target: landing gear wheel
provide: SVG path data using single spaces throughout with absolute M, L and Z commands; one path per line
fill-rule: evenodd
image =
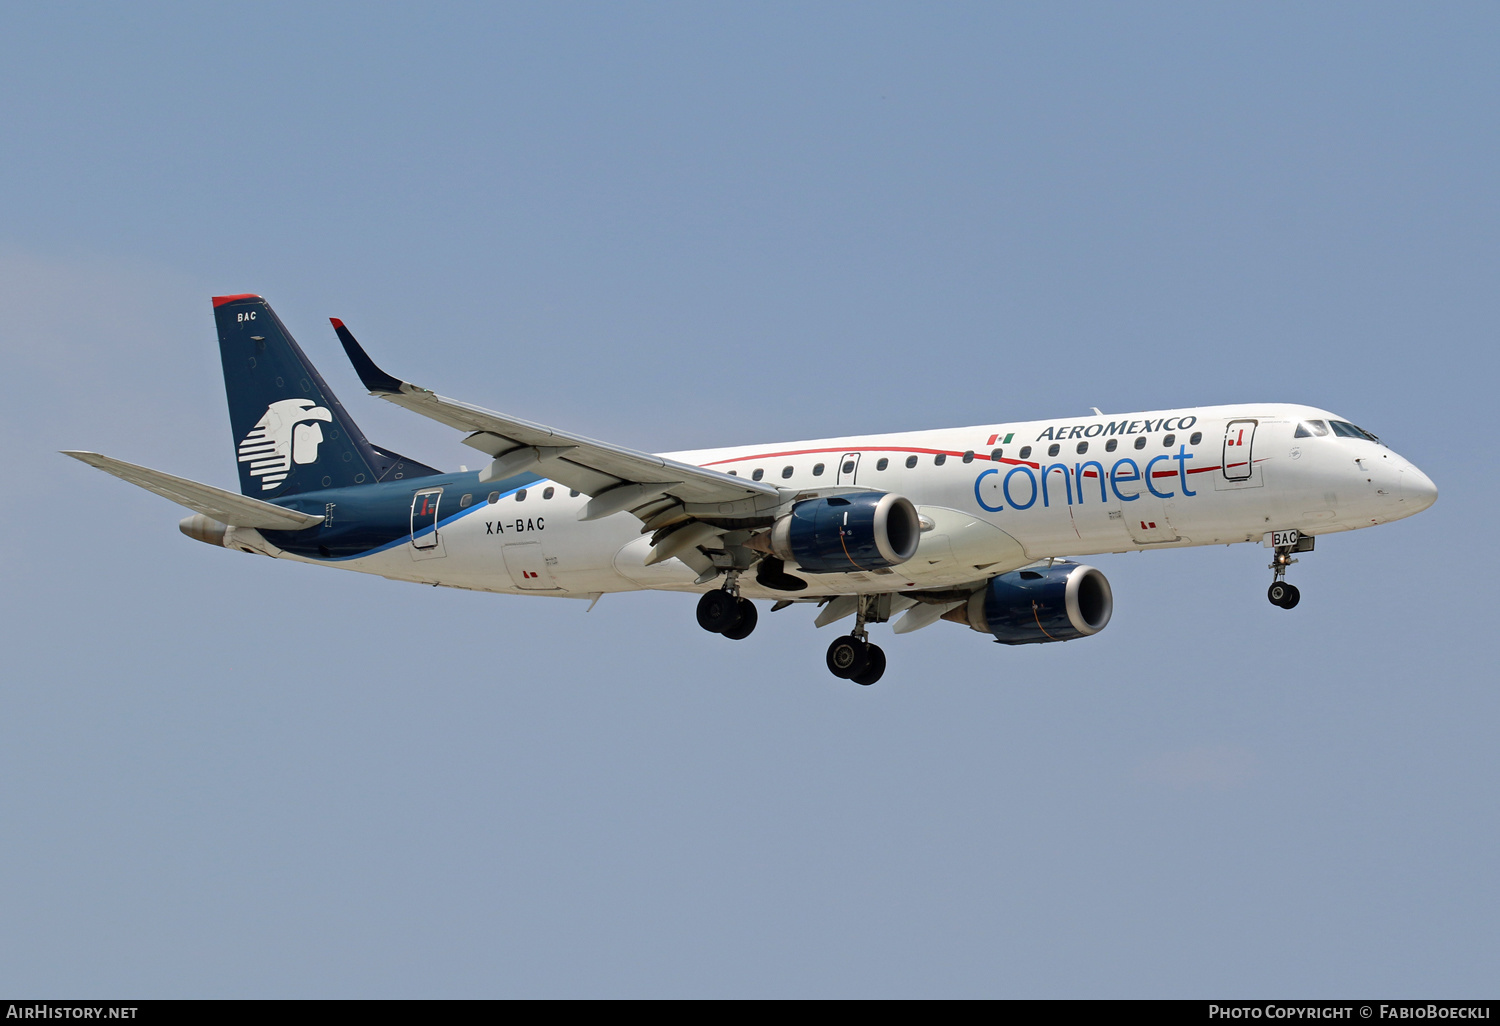
M 697 607 L 697 621 L 702 628 L 713 633 L 722 633 L 734 627 L 741 615 L 738 598 L 722 590 L 708 591 L 701 597 Z
M 852 636 L 844 636 L 835 640 L 828 649 L 826 660 L 828 668 L 835 676 L 844 679 L 851 679 L 865 670 L 868 664 L 870 645 Z
M 756 627 L 758 620 L 758 613 L 754 604 L 749 599 L 739 598 L 737 604 L 738 620 L 729 628 L 721 632 L 725 637 L 734 640 L 741 640 L 749 636 Z
M 1271 603 L 1283 609 L 1290 609 L 1296 606 L 1300 600 L 1300 593 L 1296 586 L 1279 581 L 1272 584 L 1268 590 L 1268 598 Z
M 886 657 L 882 649 L 870 643 L 867 647 L 867 660 L 865 668 L 859 673 L 851 675 L 850 679 L 857 684 L 867 686 L 876 683 L 882 676 L 886 668 Z
M 1302 600 L 1302 593 L 1296 585 L 1290 585 L 1284 580 L 1279 580 L 1266 590 L 1266 598 L 1271 598 L 1271 606 L 1280 606 L 1284 609 L 1290 609 Z

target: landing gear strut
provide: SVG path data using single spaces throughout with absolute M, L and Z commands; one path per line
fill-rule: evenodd
M 747 599 L 738 596 L 737 573 L 731 572 L 723 588 L 707 592 L 701 597 L 697 607 L 697 619 L 700 626 L 711 633 L 719 633 L 732 640 L 741 640 L 749 636 L 758 622 L 758 614 L 755 605 Z
M 865 623 L 868 616 L 873 612 L 872 603 L 877 596 L 860 597 L 856 612 L 856 625 L 852 634 L 836 639 L 829 647 L 826 660 L 829 670 L 837 677 L 851 680 L 860 685 L 872 685 L 880 679 L 886 669 L 886 658 L 882 648 L 869 642 Z
M 1299 561 L 1292 557 L 1292 552 L 1297 550 L 1296 544 L 1275 546 L 1273 561 L 1268 568 L 1273 569 L 1274 579 L 1267 592 L 1268 599 L 1272 604 L 1284 609 L 1291 609 L 1297 605 L 1300 600 L 1300 590 L 1295 586 L 1285 582 L 1288 566 Z

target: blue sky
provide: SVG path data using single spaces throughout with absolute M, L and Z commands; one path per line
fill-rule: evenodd
M 1495 670 L 1494 414 L 1500 17 L 1492 5 L 622 5 L 139 5 L 10 5 L 0 15 L 0 334 L 11 389 L 0 417 L 10 456 L 0 632 L 8 656 L 0 712 L 0 991 L 54 996 L 938 996 L 1491 995 L 1500 954 Z M 1118 603 L 1109 629 L 1090 640 L 1009 650 L 945 623 L 886 643 L 891 670 L 870 690 L 831 679 L 807 610 L 766 614 L 752 639 L 734 645 L 698 630 L 685 596 L 607 596 L 597 607 L 438 590 L 235 555 L 183 539 L 173 506 L 55 454 L 84 447 L 232 488 L 236 479 L 208 296 L 265 294 L 373 440 L 447 469 L 474 458 L 450 431 L 363 396 L 325 321 L 340 316 L 391 371 L 484 406 L 650 450 L 1254 400 L 1316 403 L 1373 430 L 1434 477 L 1442 498 L 1417 519 L 1328 539 L 1293 570 L 1304 600 L 1292 614 L 1268 606 L 1264 551 L 1249 545 L 1099 558 Z

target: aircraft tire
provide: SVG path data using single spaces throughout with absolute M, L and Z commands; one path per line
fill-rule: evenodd
M 1283 608 L 1288 608 L 1285 604 L 1287 596 L 1293 587 L 1281 581 L 1278 581 L 1269 586 L 1267 593 L 1268 600 L 1274 605 Z
M 886 668 L 886 658 L 882 648 L 873 644 L 868 646 L 867 662 L 865 668 L 859 673 L 850 677 L 854 683 L 865 686 L 873 685 L 881 678 Z
M 1295 586 L 1289 584 L 1285 586 L 1286 593 L 1281 603 L 1281 607 L 1289 610 L 1295 607 L 1300 601 L 1300 590 Z
M 826 663 L 831 673 L 842 679 L 851 679 L 867 667 L 870 645 L 852 636 L 843 636 L 832 642 L 827 652 Z
M 758 613 L 754 603 L 747 599 L 741 598 L 737 602 L 738 619 L 732 626 L 722 632 L 725 637 L 734 640 L 741 640 L 749 636 L 756 627 L 758 620 Z
M 701 596 L 696 613 L 698 623 L 703 629 L 712 633 L 723 633 L 735 626 L 741 614 L 737 598 L 722 590 L 712 590 Z

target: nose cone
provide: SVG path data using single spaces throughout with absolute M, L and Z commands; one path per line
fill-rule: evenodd
M 1436 486 L 1425 474 L 1414 466 L 1409 465 L 1402 470 L 1402 499 L 1408 516 L 1426 509 L 1435 503 L 1438 493 Z

